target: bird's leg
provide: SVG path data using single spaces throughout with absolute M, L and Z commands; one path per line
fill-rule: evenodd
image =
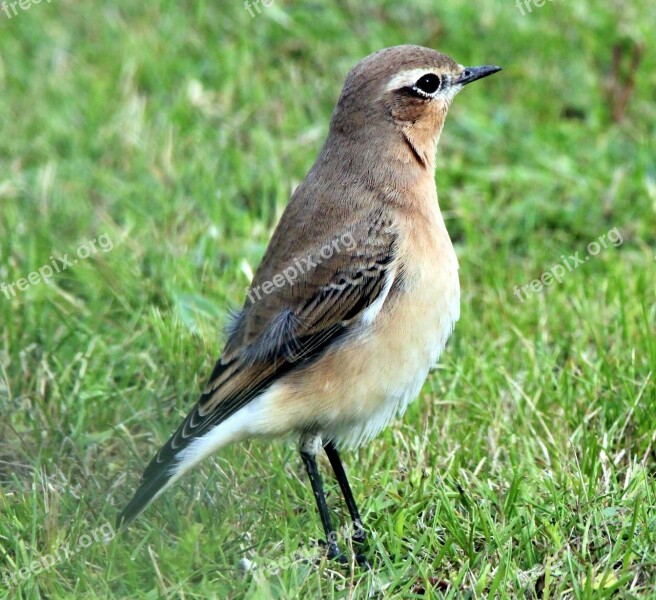
M 313 436 L 304 438 L 301 443 L 300 453 L 309 477 L 326 537 L 328 549 L 328 558 L 332 559 L 342 556 L 337 545 L 337 532 L 333 530 L 329 511 L 324 492 L 321 477 L 316 462 L 316 454 L 321 445 L 321 437 Z
M 327 441 L 324 445 L 324 449 L 328 457 L 343 494 L 352 522 L 353 530 L 352 539 L 354 543 L 361 545 L 366 542 L 366 533 L 351 489 L 342 463 L 336 448 L 332 441 Z

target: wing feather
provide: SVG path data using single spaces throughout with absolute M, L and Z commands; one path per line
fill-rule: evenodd
M 353 256 L 346 260 L 341 255 L 337 268 L 331 268 L 331 262 L 324 262 L 321 266 L 323 272 L 332 273 L 329 280 L 319 287 L 315 285 L 316 292 L 295 306 L 290 304 L 272 318 L 256 341 L 231 359 L 222 358 L 218 360 L 208 383 L 195 407 L 149 465 L 144 474 L 145 479 L 164 465 L 169 464 L 176 454 L 193 440 L 229 417 L 256 397 L 274 381 L 291 370 L 315 360 L 332 344 L 337 343 L 353 329 L 353 321 L 376 300 L 384 289 L 388 277 L 393 277 L 395 266 L 395 235 L 389 234 L 370 247 L 368 252 Z M 246 313 L 235 319 L 245 323 L 257 316 L 249 313 L 247 306 Z M 251 310 L 257 310 L 259 304 L 255 303 Z

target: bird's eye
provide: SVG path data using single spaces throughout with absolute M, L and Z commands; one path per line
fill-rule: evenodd
M 414 84 L 413 89 L 421 95 L 425 95 L 428 96 L 433 94 L 439 89 L 442 82 L 441 78 L 437 74 L 429 73 L 424 75 Z

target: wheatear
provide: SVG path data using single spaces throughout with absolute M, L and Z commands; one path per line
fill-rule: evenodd
M 458 263 L 438 205 L 434 175 L 436 147 L 450 103 L 463 86 L 501 70 L 496 66 L 464 67 L 437 51 L 417 46 L 399 46 L 381 50 L 364 59 L 349 73 L 331 120 L 328 137 L 312 169 L 293 194 L 253 280 L 248 300 L 228 325 L 228 341 L 197 404 L 145 470 L 139 489 L 118 519 L 118 524 L 129 522 L 169 486 L 200 461 L 229 444 L 252 437 L 294 435 L 300 437 L 300 453 L 308 473 L 328 543 L 329 558 L 340 555 L 315 458 L 323 446 L 335 473 L 355 528 L 354 542 L 365 542 L 364 528 L 338 453 L 338 447 L 354 448 L 373 438 L 417 396 L 430 368 L 436 363 L 459 316 Z

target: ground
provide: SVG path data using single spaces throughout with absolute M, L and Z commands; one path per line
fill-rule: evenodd
M 0 5 L 0 284 L 0 579 L 0 598 L 651 598 L 656 596 L 656 325 L 656 59 L 651 52 L 655 7 L 649 0 L 601 3 L 548 0 L 473 2 L 314 1 L 211 2 L 27 0 Z M 324 537 L 298 453 L 290 441 L 247 443 L 227 449 L 180 482 L 121 535 L 114 535 L 113 521 L 134 490 L 142 468 L 194 402 L 222 346 L 228 311 L 243 303 L 246 287 L 292 190 L 308 171 L 325 135 L 330 114 L 348 69 L 369 52 L 403 42 L 438 48 L 464 64 L 500 64 L 504 71 L 461 92 L 450 111 L 438 153 L 437 181 L 441 205 L 459 257 L 463 314 L 441 360 L 404 418 L 360 451 L 342 456 L 372 539 L 370 570 L 327 563 L 315 544 Z M 347 522 L 339 491 L 323 462 L 329 503 L 340 525 Z

